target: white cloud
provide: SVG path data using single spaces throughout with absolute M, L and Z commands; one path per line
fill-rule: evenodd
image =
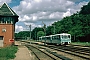
M 16 32 L 21 31 L 25 30 L 23 28 L 25 27 L 17 25 L 15 26 Z
M 36 0 L 34 1 L 40 3 L 42 0 Z
M 52 24 L 54 22 L 60 20 L 64 17 L 72 15 L 74 13 L 75 13 L 80 10 L 80 8 L 84 5 L 88 3 L 84 1 L 86 0 L 81 1 L 83 0 L 22 0 L 20 3 L 20 5 L 13 7 L 13 9 L 19 16 L 19 21 L 23 21 L 26 25 L 27 22 L 27 24 L 31 24 L 32 25 L 32 29 L 35 27 L 39 26 L 43 26 L 42 21 L 46 23 L 47 25 L 47 26 Z M 21 27 L 24 28 L 26 27 Z
M 71 14 L 70 9 L 68 9 L 66 13 L 63 13 L 63 17 L 70 16 Z
M 33 16 L 32 19 L 33 20 L 35 21 L 37 18 L 37 16 Z
M 2 5 L 4 3 L 11 3 L 11 0 L 0 0 L 0 5 Z

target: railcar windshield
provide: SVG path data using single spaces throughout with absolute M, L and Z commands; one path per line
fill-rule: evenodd
M 70 39 L 70 35 L 62 35 L 62 39 Z

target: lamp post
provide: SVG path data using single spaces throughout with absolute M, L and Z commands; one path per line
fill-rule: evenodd
M 30 40 L 31 38 L 31 25 L 29 25 L 30 31 Z
M 46 37 L 46 25 L 42 20 L 42 22 L 44 25 L 43 30 L 44 28 L 45 37 Z M 44 45 L 46 45 L 46 38 L 45 38 L 45 42 Z
M 29 25 L 25 25 L 28 26 L 29 26 L 30 31 L 30 35 L 29 39 L 31 40 L 31 24 Z M 30 43 L 31 45 L 31 42 Z

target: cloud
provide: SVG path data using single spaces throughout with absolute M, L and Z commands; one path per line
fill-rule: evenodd
M 11 3 L 11 0 L 0 0 L 0 5 L 2 5 L 4 3 Z
M 85 1 L 89 1 L 87 0 L 68 0 L 70 1 L 74 1 L 72 2 L 79 3 Z
M 67 12 L 63 14 L 63 17 L 70 16 L 71 15 L 70 10 L 69 8 Z
M 16 31 L 16 32 L 25 30 L 23 28 L 23 26 L 16 25 L 15 27 Z
M 87 1 L 83 0 L 84 1 L 80 0 L 21 0 L 20 3 L 20 5 L 16 6 L 13 7 L 13 9 L 19 16 L 19 21 L 17 25 L 18 25 L 20 21 L 24 22 L 22 23 L 26 25 L 27 24 L 31 24 L 32 25 L 32 29 L 36 27 L 43 26 L 42 21 L 48 26 L 52 24 L 54 22 L 60 20 L 64 17 L 72 15 L 74 13 L 75 13 L 80 10 L 80 8 L 84 5 L 88 3 Z M 25 27 L 24 25 L 23 27 L 21 23 L 22 28 L 26 28 Z M 16 31 L 18 31 L 17 28 Z

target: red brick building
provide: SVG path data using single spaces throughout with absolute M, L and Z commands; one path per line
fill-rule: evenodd
M 18 17 L 19 17 L 9 6 L 5 3 L 1 6 L 0 7 L 0 47 L 3 47 L 12 45 L 12 44 L 14 41 L 14 35 L 15 27 L 15 23 L 18 22 Z

